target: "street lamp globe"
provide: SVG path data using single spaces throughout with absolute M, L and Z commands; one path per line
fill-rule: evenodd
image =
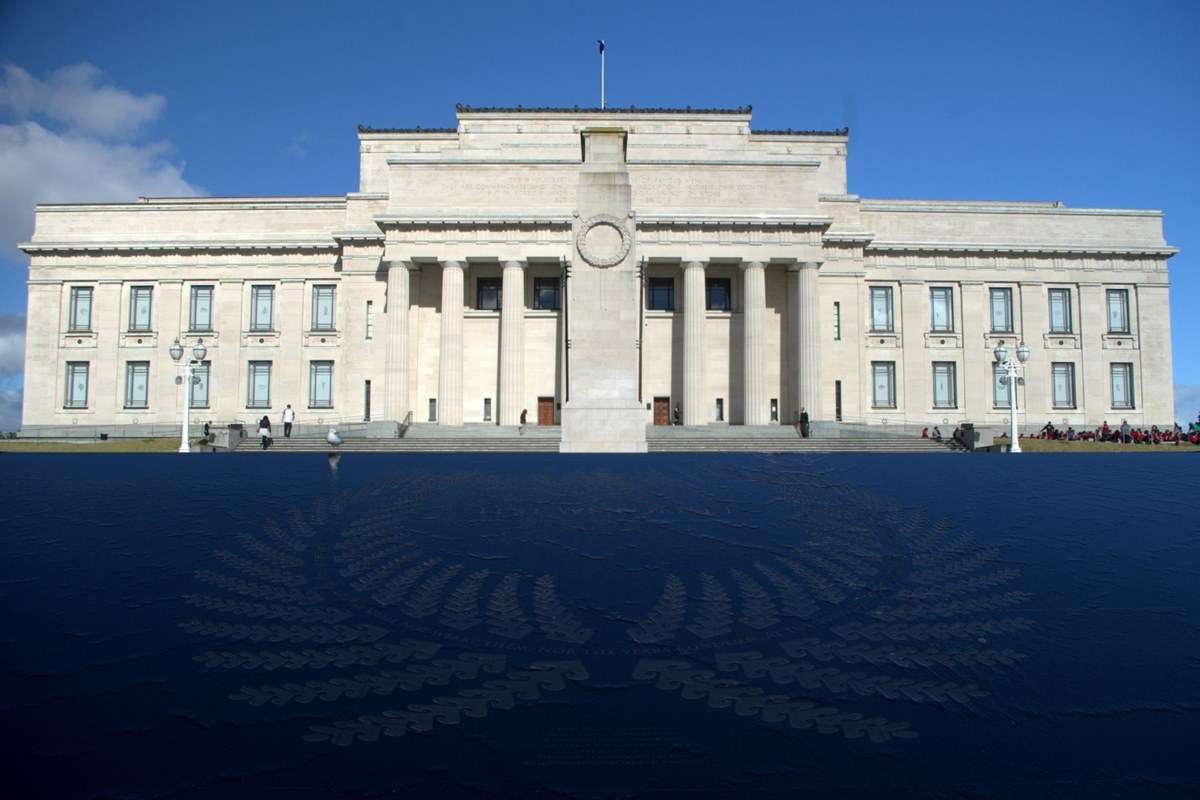
M 1021 341 L 1017 349 L 1017 356 L 1020 362 L 1023 363 L 1027 362 L 1030 356 L 1030 349 L 1024 341 Z
M 997 362 L 1003 364 L 1007 359 L 1008 353 L 1006 348 L 1002 342 L 993 349 L 993 354 Z
M 180 360 L 183 354 L 183 348 L 178 337 L 177 336 L 169 349 L 169 353 L 172 359 L 177 362 Z
M 207 350 L 203 342 L 198 340 L 194 346 L 192 352 L 193 358 L 198 362 L 203 362 L 207 353 Z

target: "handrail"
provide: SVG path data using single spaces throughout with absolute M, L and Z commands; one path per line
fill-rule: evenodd
M 412 423 L 413 419 L 413 412 L 410 410 L 406 415 L 398 427 L 397 432 L 397 438 L 404 438 Z

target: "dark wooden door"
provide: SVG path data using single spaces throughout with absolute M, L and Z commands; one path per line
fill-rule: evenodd
M 538 426 L 552 426 L 555 424 L 554 415 L 554 397 L 538 397 Z
M 669 397 L 655 397 L 653 403 L 653 423 L 657 426 L 665 426 L 670 424 Z

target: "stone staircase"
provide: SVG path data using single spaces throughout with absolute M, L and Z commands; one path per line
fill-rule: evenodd
M 873 436 L 801 438 L 792 427 L 777 426 L 742 426 L 710 425 L 692 427 L 666 426 L 649 428 L 647 432 L 648 451 L 652 453 L 757 452 L 777 453 L 792 452 L 825 453 L 853 452 L 864 453 L 949 453 L 963 450 L 958 444 L 908 436 Z
M 261 450 L 258 438 L 247 438 L 235 452 L 245 453 L 322 452 L 479 452 L 483 453 L 558 452 L 561 436 L 560 427 L 527 426 L 521 433 L 515 427 L 484 424 L 467 424 L 460 427 L 444 427 L 433 424 L 414 424 L 408 428 L 403 438 L 373 438 L 344 436 L 342 444 L 335 449 L 328 444 L 324 433 L 284 438 L 277 435 L 268 451 Z

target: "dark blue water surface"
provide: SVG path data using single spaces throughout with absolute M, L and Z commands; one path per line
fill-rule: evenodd
M 334 470 L 325 456 L 0 456 L 3 776 L 9 797 L 227 798 L 438 797 L 1190 797 L 1200 796 L 1200 458 L 1187 456 L 703 456 L 604 457 L 345 455 Z

